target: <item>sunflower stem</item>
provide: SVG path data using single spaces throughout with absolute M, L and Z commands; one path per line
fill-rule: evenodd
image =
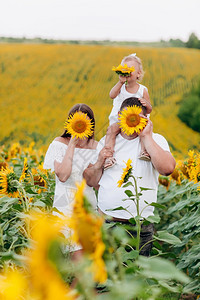
M 133 175 L 132 177 L 134 181 L 135 188 L 136 200 L 136 208 L 137 212 L 136 225 L 137 232 L 136 245 L 136 249 L 139 253 L 140 241 L 140 236 L 141 228 L 140 217 L 141 217 L 139 209 L 139 197 L 137 183 L 136 179 Z

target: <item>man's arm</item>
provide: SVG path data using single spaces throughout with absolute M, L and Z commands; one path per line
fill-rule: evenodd
M 152 123 L 149 119 L 148 122 L 146 126 L 142 132 L 139 134 L 140 138 L 143 142 L 146 150 L 149 154 L 151 158 L 151 161 L 156 170 L 162 175 L 166 175 L 165 176 L 169 175 L 174 171 L 176 164 L 175 160 L 169 151 L 166 151 L 161 148 L 154 140 L 152 136 L 152 131 L 153 127 Z
M 91 164 L 85 169 L 83 173 L 83 177 L 85 178 L 87 185 L 95 188 L 96 189 L 100 188 L 99 187 L 99 182 L 103 173 L 103 169 L 104 163 L 106 159 L 113 156 L 113 152 L 110 147 L 106 147 L 105 145 L 99 153 L 98 159 L 96 163 L 95 164 Z

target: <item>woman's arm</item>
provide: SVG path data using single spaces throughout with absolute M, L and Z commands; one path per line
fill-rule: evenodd
M 152 130 L 153 126 L 151 121 L 149 119 L 148 122 L 146 126 L 143 131 L 139 134 L 141 140 L 143 141 L 145 149 L 149 154 L 151 158 L 151 161 L 156 170 L 162 175 L 168 176 L 169 175 L 174 171 L 176 163 L 175 160 L 169 151 L 166 151 L 161 148 L 154 140 L 152 136 Z
M 77 139 L 75 138 L 71 138 L 69 142 L 68 147 L 66 151 L 65 155 L 62 162 L 60 163 L 55 160 L 54 163 L 55 174 L 56 174 L 61 182 L 65 182 L 70 176 L 72 171 L 72 166 L 74 153 L 75 147 L 77 143 Z

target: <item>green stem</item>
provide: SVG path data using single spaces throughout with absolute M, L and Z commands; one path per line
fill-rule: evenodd
M 132 175 L 134 182 L 135 187 L 136 201 L 136 205 L 137 215 L 136 222 L 137 232 L 136 245 L 136 249 L 139 253 L 140 241 L 140 236 L 141 228 L 140 219 L 141 215 L 140 217 L 139 206 L 139 199 L 138 190 L 136 178 L 133 176 Z
M 116 251 L 115 250 L 115 255 L 117 263 L 118 263 L 119 273 L 119 279 L 122 280 L 123 276 L 123 269 L 122 265 L 123 261 L 122 263 L 119 253 Z M 116 249 L 116 245 L 113 237 L 112 234 L 109 239 L 110 239 L 110 243 L 112 248 L 115 249 Z M 117 282 L 117 280 L 115 278 L 114 274 L 111 274 L 112 272 L 110 273 L 112 277 L 115 282 Z

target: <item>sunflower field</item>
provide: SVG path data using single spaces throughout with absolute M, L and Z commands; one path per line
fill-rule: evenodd
M 73 45 L 50 45 L 0 44 L 0 106 L 1 110 L 0 155 L 0 299 L 7 300 L 19 299 L 26 300 L 52 300 L 56 299 L 99 300 L 131 300 L 198 299 L 200 294 L 200 196 L 200 156 L 199 149 L 200 135 L 189 128 L 177 118 L 180 100 L 194 87 L 199 83 L 200 53 L 197 49 L 155 48 L 139 48 Z M 127 235 L 129 229 L 128 225 L 119 224 L 114 227 L 90 208 L 84 195 L 84 180 L 77 190 L 72 218 L 68 219 L 52 207 L 55 184 L 54 174 L 43 168 L 44 155 L 50 142 L 64 131 L 64 123 L 69 109 L 76 103 L 86 103 L 94 110 L 96 122 L 96 139 L 98 140 L 105 134 L 112 105 L 108 92 L 117 81 L 117 75 L 112 71 L 112 67 L 119 64 L 124 56 L 134 52 L 142 59 L 145 72 L 143 83 L 148 87 L 153 109 L 150 117 L 154 125 L 154 132 L 159 132 L 165 136 L 177 161 L 176 168 L 169 177 L 159 176 L 158 202 L 153 204 L 156 216 L 145 220 L 145 224 L 154 223 L 156 231 L 153 237 L 153 246 L 150 259 L 139 254 L 140 237 L 133 238 Z M 83 249 L 83 255 L 77 263 L 68 251 L 70 245 L 75 242 L 80 243 Z M 70 227 L 74 234 L 68 240 L 61 232 L 65 226 Z M 134 218 L 129 221 L 140 229 L 140 218 Z M 130 194 L 127 189 L 128 183 L 124 185 L 126 195 Z
M 184 94 L 199 83 L 200 53 L 198 49 L 175 48 L 138 48 L 86 45 L 8 44 L 0 44 L 0 109 L 1 113 L 0 124 L 1 129 L 0 136 L 1 145 L 14 142 L 27 143 L 34 141 L 40 146 L 46 147 L 55 136 L 62 134 L 64 123 L 69 109 L 76 103 L 86 103 L 94 110 L 96 122 L 96 139 L 98 140 L 105 134 L 108 123 L 108 119 L 112 106 L 112 101 L 109 97 L 109 92 L 118 79 L 118 75 L 112 71 L 112 67 L 120 64 L 123 57 L 134 52 L 141 58 L 145 74 L 142 82 L 148 89 L 153 108 L 151 118 L 154 124 L 154 132 L 158 132 L 166 137 L 174 154 L 179 158 L 186 156 L 188 150 L 194 148 L 199 149 L 200 136 L 181 122 L 177 116 L 180 101 Z

